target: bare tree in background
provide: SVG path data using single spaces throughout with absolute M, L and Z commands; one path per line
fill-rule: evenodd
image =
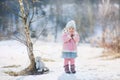
M 110 3 L 110 0 L 102 0 L 102 6 L 101 4 L 99 12 L 101 16 L 101 23 L 102 21 L 101 25 L 102 23 L 103 32 L 102 39 L 102 43 L 101 43 L 103 47 L 108 49 L 109 50 L 114 51 L 112 52 L 119 53 L 120 51 L 120 37 L 119 39 L 120 32 L 120 28 L 119 24 L 120 26 L 119 19 L 119 7 L 116 5 Z
M 99 11 L 100 14 L 102 19 L 101 18 L 102 28 L 102 42 L 104 47 L 105 41 L 105 30 L 107 25 L 105 21 L 106 21 L 106 16 L 109 9 L 110 4 L 109 6 L 110 2 L 110 0 L 102 0 L 102 3 L 100 7 L 101 7 Z
M 60 25 L 61 16 L 60 16 L 62 13 L 61 6 L 62 8 L 62 1 L 56 0 L 56 20 L 55 33 L 55 41 L 56 43 L 57 39 L 58 28 Z

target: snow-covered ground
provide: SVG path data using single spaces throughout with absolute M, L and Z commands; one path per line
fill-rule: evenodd
M 77 73 L 75 74 L 68 74 L 64 73 L 63 64 L 63 59 L 61 58 L 62 44 L 60 43 L 45 42 L 39 41 L 34 45 L 34 55 L 36 56 L 40 56 L 46 60 L 45 63 L 48 68 L 49 66 L 50 71 L 49 73 L 41 75 L 36 75 L 22 76 L 18 76 L 16 77 L 10 76 L 4 73 L 6 71 L 19 71 L 23 69 L 28 65 L 29 65 L 29 60 L 26 51 L 26 47 L 22 44 L 19 42 L 11 40 L 12 41 L 1 41 L 0 44 L 0 80 L 120 80 L 120 59 L 110 60 L 104 60 L 101 58 L 97 58 L 97 56 L 101 55 L 103 50 L 104 49 L 98 48 L 93 48 L 86 44 L 80 44 L 78 47 L 78 56 L 76 59 L 76 69 Z M 5 66 L 9 66 L 11 65 L 15 65 L 18 67 L 6 68 L 5 67 Z

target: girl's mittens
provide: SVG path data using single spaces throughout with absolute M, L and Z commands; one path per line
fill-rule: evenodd
M 79 41 L 79 36 L 77 32 L 73 37 L 73 38 L 77 44 Z
M 74 34 L 71 34 L 71 38 L 73 38 Z

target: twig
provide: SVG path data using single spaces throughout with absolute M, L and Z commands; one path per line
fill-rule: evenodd
M 19 38 L 18 36 L 14 35 L 12 36 L 16 37 L 11 39 L 14 39 L 24 44 L 25 45 L 26 45 L 26 41 L 24 41 L 24 40 Z M 7 29 L 8 32 L 13 33 L 12 31 L 8 30 Z
M 44 26 L 36 39 L 33 43 L 34 45 L 36 42 L 39 38 L 45 28 L 46 28 L 48 21 L 47 22 L 45 26 Z
M 43 16 L 38 16 L 37 18 L 41 18 L 45 17 L 45 15 Z M 31 23 L 38 21 L 37 19 L 36 20 L 32 20 Z
M 26 42 L 18 37 L 14 35 L 15 38 L 11 38 L 14 39 L 22 43 L 26 46 L 27 46 Z
M 32 3 L 32 16 L 31 17 L 28 25 L 30 26 L 30 24 L 31 24 L 34 17 L 34 13 L 35 15 L 34 10 L 34 5 L 33 1 L 31 1 Z

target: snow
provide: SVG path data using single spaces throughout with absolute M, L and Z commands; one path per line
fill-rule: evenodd
M 62 43 L 45 42 L 41 41 L 36 42 L 36 43 L 34 46 L 34 55 L 37 56 L 41 56 L 41 57 L 49 60 L 44 63 L 47 65 L 46 66 L 50 69 L 50 72 L 46 74 L 40 75 L 19 76 L 15 77 L 14 76 L 10 76 L 4 73 L 4 71 L 19 71 L 23 69 L 27 66 L 29 65 L 29 60 L 27 55 L 26 48 L 24 45 L 19 42 L 12 40 L 8 40 L 10 41 L 1 41 L 0 44 L 0 52 L 1 50 L 0 57 L 0 80 L 120 80 L 120 59 L 109 60 L 105 60 L 99 57 L 102 53 L 103 49 L 101 48 L 97 48 L 89 46 L 91 45 L 85 44 L 79 44 L 78 49 L 78 56 L 76 59 L 76 69 L 77 73 L 75 74 L 67 74 L 64 72 L 63 65 L 63 60 L 61 57 L 62 47 Z M 15 68 L 3 68 L 3 66 L 8 66 L 11 65 L 22 65 L 19 67 Z M 52 61 L 48 61 L 51 60 L 54 60 Z

